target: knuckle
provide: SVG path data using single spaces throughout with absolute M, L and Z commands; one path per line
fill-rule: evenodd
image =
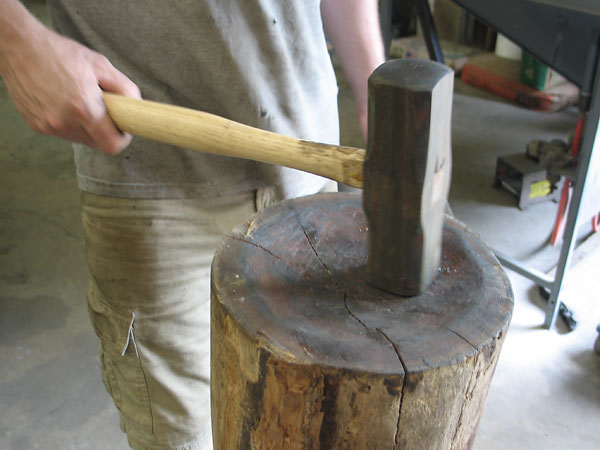
M 25 117 L 26 122 L 32 130 L 45 135 L 54 135 L 55 133 L 54 127 L 52 125 L 50 120 L 51 116 L 47 114 L 42 114 L 35 116 Z
M 79 120 L 85 122 L 91 119 L 92 115 L 90 109 L 87 104 L 83 100 L 74 100 L 69 101 L 68 108 L 69 114 L 75 117 Z
M 29 126 L 35 131 L 42 134 L 46 135 L 50 135 L 54 133 L 52 129 L 48 123 L 41 120 L 30 120 L 32 121 L 28 121 Z
M 96 54 L 97 56 L 97 60 L 100 64 L 107 65 L 112 65 L 107 57 L 103 54 Z
M 65 133 L 69 130 L 69 124 L 68 120 L 62 117 L 58 116 L 51 116 L 47 118 L 46 127 L 54 134 L 61 135 Z
M 135 98 L 141 98 L 141 91 L 139 87 L 137 85 L 132 82 L 131 92 L 131 96 Z
M 94 60 L 94 64 L 97 69 L 105 69 L 103 70 L 109 69 L 113 67 L 111 62 L 110 61 L 105 55 L 101 54 L 95 54 Z
M 123 150 L 126 145 L 122 140 L 117 138 L 109 139 L 104 141 L 101 150 L 106 153 L 110 155 L 115 155 L 119 153 Z

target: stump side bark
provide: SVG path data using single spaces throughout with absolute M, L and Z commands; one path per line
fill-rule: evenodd
M 394 296 L 365 283 L 367 225 L 358 194 L 324 194 L 282 203 L 254 217 L 233 231 L 223 242 L 214 259 L 212 275 L 212 367 L 211 384 L 214 449 L 416 449 L 470 449 L 512 310 L 512 294 L 508 280 L 491 251 L 459 222 L 446 218 L 440 271 L 425 293 L 409 298 Z

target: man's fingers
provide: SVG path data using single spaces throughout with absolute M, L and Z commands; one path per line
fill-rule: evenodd
M 60 136 L 72 142 L 75 142 L 83 144 L 94 149 L 95 143 L 89 135 L 84 129 L 78 129 L 76 130 L 70 130 L 69 135 Z
M 131 140 L 131 136 L 123 133 L 118 130 L 110 117 L 102 100 L 102 90 L 96 85 L 92 90 L 82 95 L 80 101 L 73 103 L 70 114 L 77 118 L 79 125 L 77 132 L 80 138 L 76 140 L 96 149 L 112 155 L 117 154 L 127 146 Z M 81 133 L 85 133 L 85 139 L 81 138 Z M 86 141 L 91 140 L 91 144 Z
M 88 124 L 85 128 L 86 132 L 94 142 L 93 147 L 108 154 L 113 155 L 117 154 L 127 147 L 131 141 L 132 138 L 130 134 L 120 132 L 115 126 L 108 114 L 104 114 L 100 119 L 92 124 Z
M 113 155 L 118 153 L 126 147 L 131 141 L 131 135 L 119 131 L 107 113 L 105 105 L 102 102 L 102 110 L 96 111 L 96 120 L 85 127 L 87 132 L 93 140 L 97 143 L 94 147 L 106 153 Z M 95 63 L 95 71 L 99 87 L 103 90 L 134 98 L 141 98 L 141 94 L 138 86 L 122 73 L 115 68 L 105 56 L 100 56 Z
M 96 68 L 96 74 L 98 81 L 98 83 L 103 90 L 123 95 L 128 97 L 141 98 L 141 94 L 138 86 L 134 83 L 126 76 L 115 68 L 106 58 L 103 57 L 98 60 Z

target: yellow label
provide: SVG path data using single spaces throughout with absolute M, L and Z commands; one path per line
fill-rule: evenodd
M 529 198 L 533 198 L 545 196 L 551 193 L 551 183 L 547 180 L 542 180 L 531 184 Z

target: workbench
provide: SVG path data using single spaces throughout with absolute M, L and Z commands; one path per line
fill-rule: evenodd
M 560 304 L 561 289 L 573 251 L 579 225 L 589 220 L 600 211 L 600 152 L 597 133 L 600 119 L 600 2 L 596 0 L 466 0 L 452 0 L 457 4 L 514 42 L 575 84 L 580 88 L 580 111 L 585 114 L 585 126 L 577 164 L 572 173 L 573 191 L 555 276 L 551 277 L 534 268 L 528 267 L 506 255 L 496 252 L 496 255 L 503 265 L 532 280 L 550 291 L 544 326 L 550 329 L 555 322 Z

